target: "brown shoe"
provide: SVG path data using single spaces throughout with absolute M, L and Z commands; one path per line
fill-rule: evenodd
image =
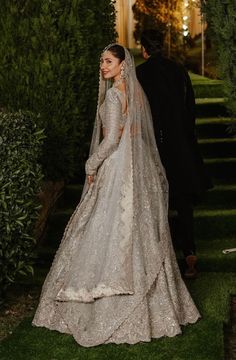
M 196 278 L 198 274 L 197 271 L 195 267 L 197 262 L 197 256 L 195 255 L 188 255 L 185 259 L 187 265 L 187 269 L 185 270 L 184 277 L 187 279 L 194 279 Z

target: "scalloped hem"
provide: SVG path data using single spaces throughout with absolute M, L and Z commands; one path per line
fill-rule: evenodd
M 99 285 L 95 287 L 91 290 L 90 291 L 85 288 L 83 288 L 78 291 L 76 291 L 71 288 L 69 288 L 66 290 L 61 289 L 56 297 L 56 301 L 60 301 L 65 302 L 70 301 L 74 301 L 87 303 L 91 303 L 95 301 L 95 300 L 99 298 L 112 296 L 117 295 L 133 295 L 134 291 L 120 287 L 113 288 L 105 285 L 106 284 L 99 284 Z

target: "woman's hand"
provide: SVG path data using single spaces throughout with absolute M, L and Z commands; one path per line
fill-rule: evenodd
M 87 178 L 89 186 L 90 185 L 94 182 L 94 176 L 92 175 L 88 175 Z

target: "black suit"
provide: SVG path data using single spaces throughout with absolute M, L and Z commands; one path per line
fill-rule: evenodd
M 203 162 L 198 146 L 195 134 L 195 103 L 193 90 L 189 76 L 184 67 L 169 59 L 165 58 L 159 53 L 150 57 L 147 61 L 137 67 L 137 76 L 148 98 L 152 113 L 155 135 L 157 144 L 163 164 L 166 170 L 167 177 L 169 182 L 171 206 L 178 211 L 183 251 L 185 255 L 195 251 L 195 247 L 193 239 L 193 202 L 196 197 L 211 186 L 210 181 L 205 172 L 205 168 Z

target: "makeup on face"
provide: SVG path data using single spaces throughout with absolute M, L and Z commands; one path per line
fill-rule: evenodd
M 113 55 L 110 51 L 105 51 L 102 55 L 100 64 L 100 68 L 104 79 L 109 79 L 113 78 L 115 80 L 119 78 L 120 77 L 121 65 L 120 60 Z

